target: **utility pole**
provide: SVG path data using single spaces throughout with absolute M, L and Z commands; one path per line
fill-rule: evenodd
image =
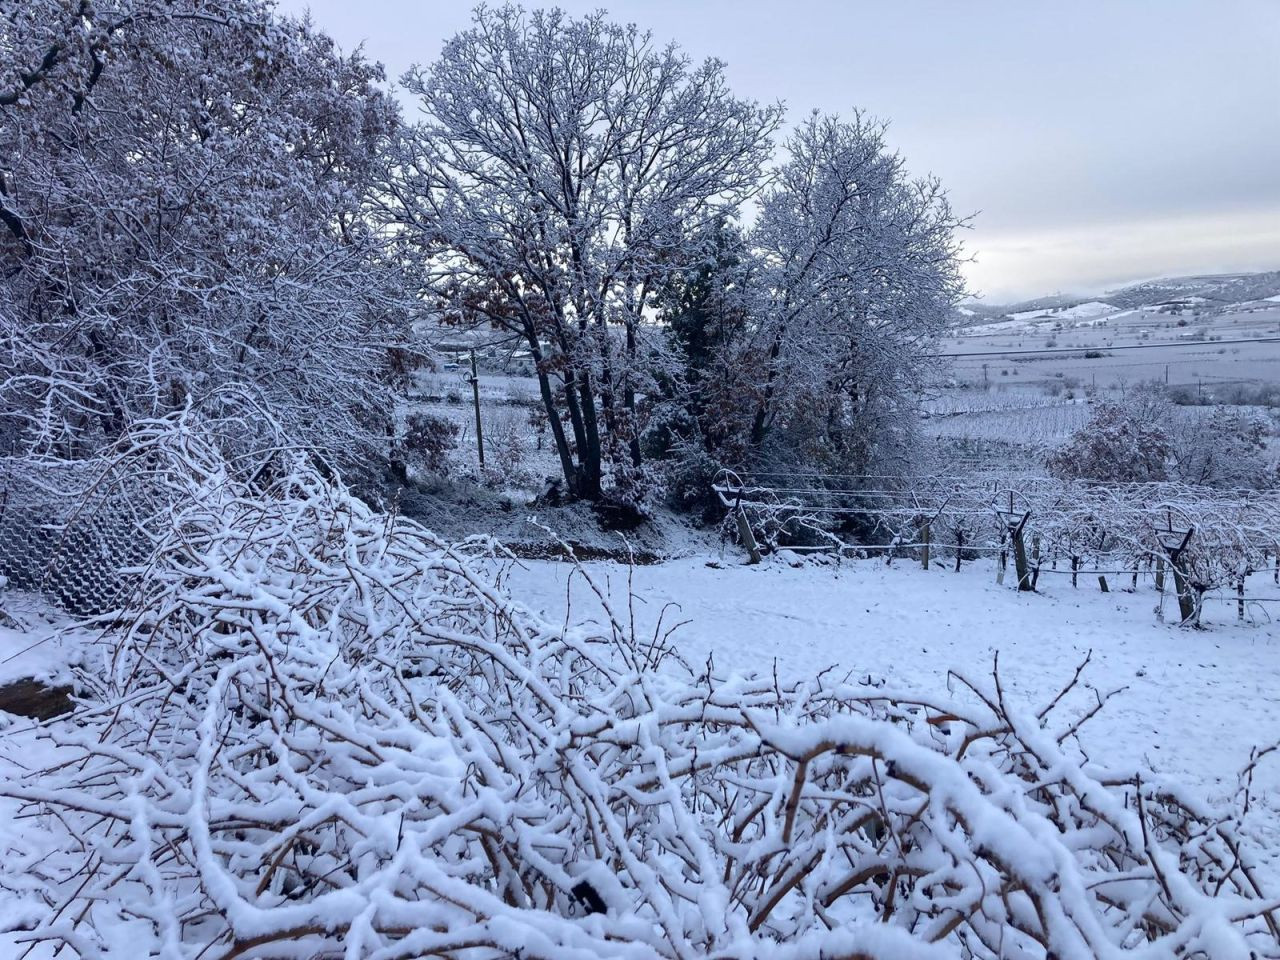
M 480 405 L 476 355 L 473 348 L 470 352 L 470 362 L 471 372 L 470 381 L 473 391 L 473 398 L 476 432 L 477 449 L 480 469 L 484 471 L 485 463 Z

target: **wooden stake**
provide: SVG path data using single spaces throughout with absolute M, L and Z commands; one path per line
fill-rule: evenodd
M 744 509 L 739 506 L 737 510 L 737 524 L 740 538 L 744 547 L 748 552 L 750 564 L 757 564 L 761 562 L 761 554 L 748 520 Z
M 470 380 L 473 390 L 473 399 L 479 467 L 483 471 L 485 467 L 485 461 L 478 381 L 476 354 L 473 348 L 470 352 L 470 359 L 471 375 Z
M 1030 576 L 1024 538 L 1025 525 L 1029 517 L 1029 513 L 1026 513 L 1019 522 L 1011 527 L 1015 567 L 1017 578 L 1018 590 L 1025 592 L 1034 591 L 1034 586 Z

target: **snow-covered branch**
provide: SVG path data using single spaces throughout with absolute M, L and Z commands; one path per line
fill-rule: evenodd
M 377 514 L 300 464 L 263 487 L 236 480 L 199 441 L 142 446 L 187 493 L 137 595 L 105 628 L 77 722 L 49 726 L 58 764 L 34 778 L 5 777 L 0 793 L 23 802 L 34 826 L 8 872 L 29 899 L 32 939 L 69 943 L 81 956 L 111 956 L 123 935 L 131 952 L 171 957 L 775 957 L 1062 957 L 1278 957 L 1274 899 L 1258 887 L 1249 850 L 1228 818 L 1152 775 L 1085 762 L 1073 744 L 1080 720 L 1057 698 L 1037 714 L 1009 702 L 996 672 L 987 681 L 957 679 L 964 696 L 937 698 L 847 684 L 825 675 L 796 683 L 685 668 L 660 640 L 634 637 L 611 615 L 606 633 L 551 627 L 493 585 L 494 563 L 481 543 L 449 546 L 410 522 Z

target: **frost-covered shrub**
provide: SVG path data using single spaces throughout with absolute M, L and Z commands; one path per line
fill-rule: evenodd
M 1123 482 L 1161 481 L 1167 478 L 1172 449 L 1169 434 L 1159 419 L 1132 405 L 1099 403 L 1088 423 L 1075 433 L 1066 444 L 1047 458 L 1046 465 L 1051 473 L 1062 478 Z
M 1174 432 L 1174 452 L 1180 477 L 1189 483 L 1228 488 L 1257 489 L 1275 488 L 1280 482 L 1280 474 L 1270 459 L 1267 448 L 1268 426 L 1262 418 L 1253 413 L 1221 407 L 1205 417 L 1186 418 Z
M 447 418 L 426 413 L 416 412 L 406 416 L 404 435 L 401 443 L 406 461 L 417 471 L 432 474 L 439 474 L 446 471 L 449 455 L 456 447 L 460 429 L 457 423 Z
M 1051 473 L 1061 478 L 1119 482 L 1179 481 L 1192 485 L 1225 488 L 1267 489 L 1276 486 L 1278 477 L 1268 451 L 1269 423 L 1256 413 L 1221 406 L 1203 416 L 1185 412 L 1179 415 L 1177 395 L 1160 384 L 1143 384 L 1120 403 L 1098 403 L 1088 423 L 1075 432 L 1064 446 L 1050 454 L 1045 463 Z
M 416 303 L 401 261 L 389 255 L 388 238 L 365 222 L 389 163 L 387 148 L 400 129 L 399 113 L 380 66 L 343 52 L 308 20 L 281 18 L 267 0 L 27 0 L 0 5 L 0 300 L 0 438 L 6 451 L 85 459 L 110 449 L 134 422 L 192 404 L 212 416 L 242 416 L 234 449 L 246 453 L 267 444 L 253 407 L 265 408 L 297 444 L 316 450 L 348 472 L 365 471 L 385 458 L 396 400 L 414 358 L 405 337 Z
M 498 415 L 491 415 L 485 425 L 486 470 L 484 479 L 492 485 L 499 487 L 529 486 L 534 484 L 536 477 L 531 460 L 531 452 L 536 443 L 530 444 L 531 416 L 519 415 L 511 407 L 499 408 Z
M 461 958 L 908 958 L 1280 957 L 1270 900 L 1253 880 L 1250 852 L 1224 820 L 1157 778 L 1080 762 L 1068 692 L 1035 715 L 1011 707 L 998 684 L 967 684 L 971 708 L 819 677 L 797 683 L 684 669 L 664 636 L 635 638 L 606 607 L 604 631 L 567 630 L 541 622 L 503 592 L 480 545 L 450 547 L 411 523 L 377 514 L 301 465 L 261 490 L 238 481 L 190 445 L 156 452 L 164 472 L 189 476 L 187 494 L 132 606 L 106 626 L 96 667 L 81 678 L 92 694 L 76 718 L 46 729 L 59 752 L 56 766 L 37 775 L 9 768 L 0 789 L 37 817 L 5 861 L 5 884 L 25 894 L 30 938 L 70 944 L 79 956 Z
M 673 508 L 691 514 L 700 523 L 707 526 L 713 525 L 724 518 L 725 510 L 712 486 L 723 467 L 697 443 L 693 442 L 675 446 L 665 474 L 667 501 Z

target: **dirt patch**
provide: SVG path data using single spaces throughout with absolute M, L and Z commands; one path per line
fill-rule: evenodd
M 663 562 L 667 557 L 651 551 L 639 549 L 628 550 L 624 547 L 606 547 L 578 542 L 569 542 L 564 545 L 546 540 L 545 542 L 508 542 L 503 546 L 516 556 L 525 559 L 571 559 L 566 546 L 572 550 L 572 556 L 581 561 L 609 560 L 621 563 L 632 563 L 638 566 L 654 565 Z
M 45 720 L 71 712 L 75 706 L 70 697 L 72 690 L 70 686 L 49 686 L 30 678 L 0 686 L 0 711 L 38 720 Z

